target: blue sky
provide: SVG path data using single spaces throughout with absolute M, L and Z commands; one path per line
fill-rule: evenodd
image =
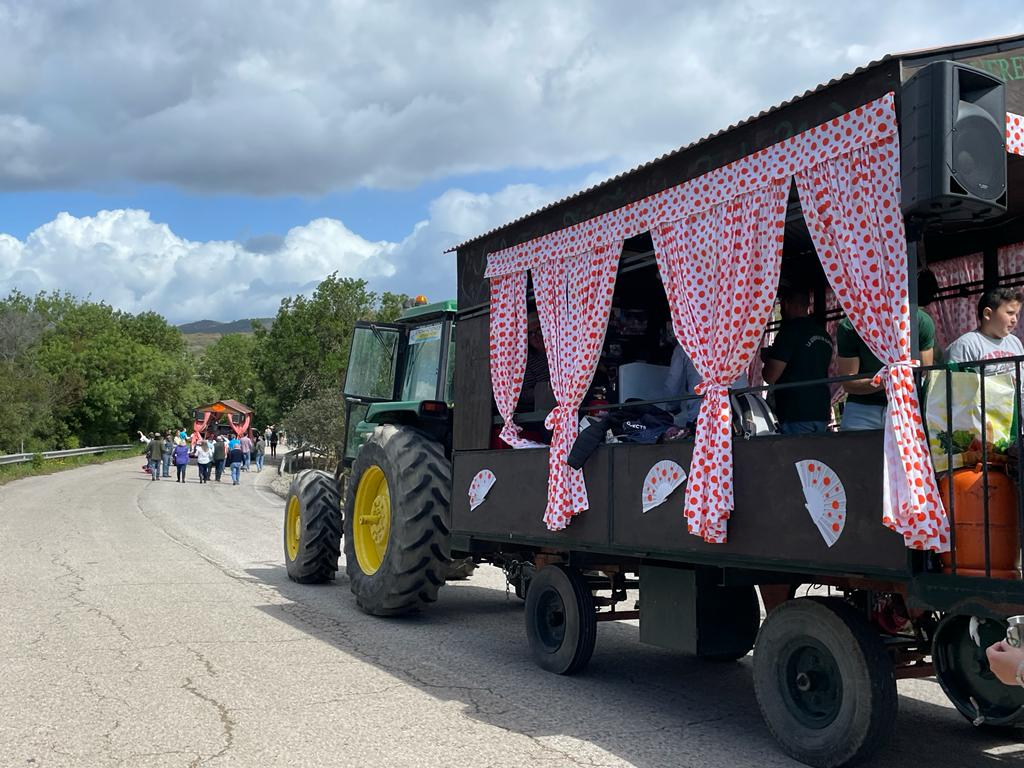
M 453 296 L 455 261 L 444 249 L 758 112 L 887 53 L 1024 32 L 1024 11 L 1012 1 L 799 4 L 780 0 L 704 2 L 568 0 L 556 4 L 529 0 L 394 2 L 390 0 L 252 0 L 217 3 L 189 0 L 168 4 L 130 0 L 0 0 L 0 291 L 66 290 L 132 311 L 158 310 L 173 322 L 273 315 L 282 298 L 310 290 L 330 272 L 367 280 L 372 289 Z
M 331 217 L 360 224 L 359 233 L 370 240 L 393 240 L 409 232 L 416 223 L 428 217 L 430 202 L 452 187 L 472 193 L 489 193 L 513 184 L 539 184 L 543 186 L 574 187 L 593 175 L 604 176 L 598 163 L 555 171 L 540 169 L 509 169 L 469 175 L 457 175 L 427 182 L 409 189 L 389 190 L 362 188 L 336 191 L 322 196 L 257 196 L 199 194 L 167 185 L 116 184 L 106 189 L 34 190 L 0 193 L 0 231 L 22 240 L 36 228 L 52 220 L 56 212 L 65 211 L 77 217 L 90 216 L 101 210 L 134 208 L 148 210 L 156 220 L 168 223 L 177 234 L 190 240 L 244 240 L 265 235 L 281 235 L 290 229 L 320 217 Z

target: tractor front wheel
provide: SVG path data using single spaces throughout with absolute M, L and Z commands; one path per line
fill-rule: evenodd
M 337 488 L 334 479 L 326 472 L 311 470 L 300 474 L 291 483 L 286 504 L 283 539 L 286 568 L 289 579 L 299 583 L 322 583 L 333 579 L 338 567 L 342 523 Z

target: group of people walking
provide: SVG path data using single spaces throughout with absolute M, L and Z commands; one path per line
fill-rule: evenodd
M 174 465 L 176 472 L 176 482 L 185 483 L 188 464 L 194 458 L 198 472 L 198 479 L 201 484 L 211 481 L 221 482 L 225 469 L 229 469 L 233 485 L 240 485 L 241 472 L 248 472 L 254 464 L 257 472 L 262 471 L 267 445 L 264 435 L 257 433 L 254 439 L 245 434 L 240 437 L 213 436 L 212 433 L 205 436 L 193 435 L 191 439 L 182 428 L 177 433 L 170 431 L 164 434 L 155 432 L 148 436 L 140 431 L 140 441 L 147 443 L 146 454 L 152 481 L 170 477 L 170 466 Z M 276 449 L 276 440 L 270 445 Z

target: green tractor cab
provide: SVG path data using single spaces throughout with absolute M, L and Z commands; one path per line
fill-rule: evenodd
M 347 469 L 351 467 L 359 451 L 380 424 L 392 424 L 413 427 L 449 447 L 454 358 L 456 302 L 450 300 L 408 308 L 394 323 L 358 322 L 354 331 L 344 392 L 346 406 L 346 430 L 342 466 Z

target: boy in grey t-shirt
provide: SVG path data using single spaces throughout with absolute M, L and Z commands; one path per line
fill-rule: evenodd
M 978 308 L 979 326 L 977 330 L 965 333 L 950 344 L 947 350 L 947 361 L 966 363 L 1024 356 L 1024 345 L 1012 332 L 1017 324 L 1024 296 L 1018 290 L 1007 288 L 997 288 L 985 292 L 979 299 Z M 1014 372 L 1016 365 L 1011 363 L 984 366 L 985 375 Z

